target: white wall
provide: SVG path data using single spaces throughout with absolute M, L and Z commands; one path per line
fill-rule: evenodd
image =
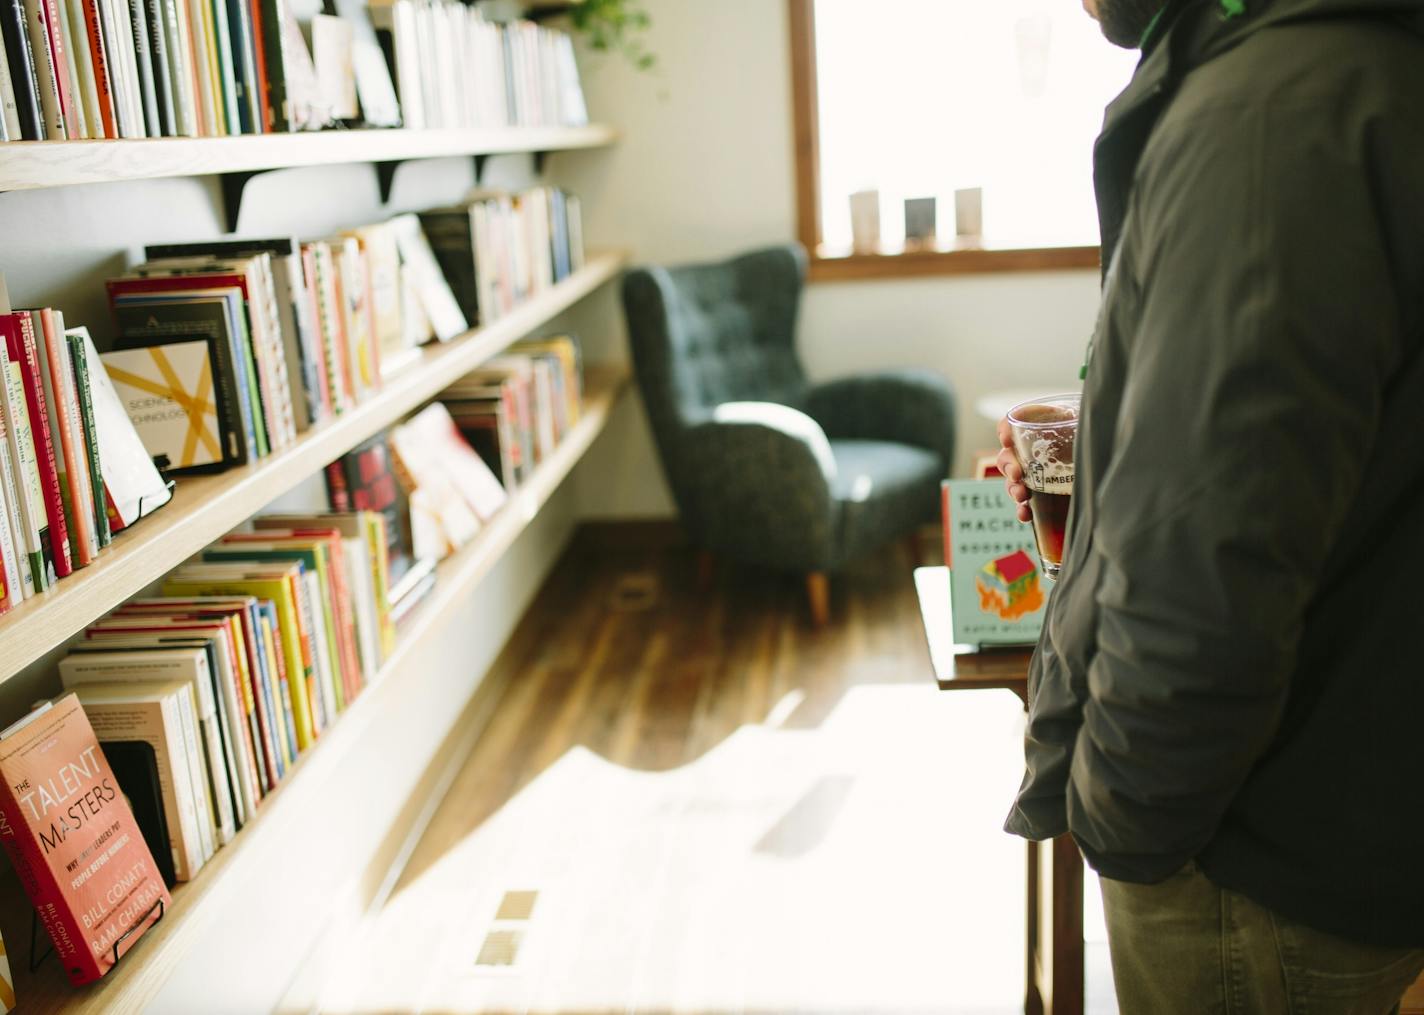
M 654 21 L 649 44 L 658 57 L 659 71 L 641 75 L 616 58 L 585 59 L 585 83 L 594 111 L 605 111 L 626 133 L 609 157 L 583 163 L 567 176 L 585 200 L 591 235 L 632 248 L 639 261 L 661 263 L 720 258 L 758 245 L 790 241 L 795 235 L 795 196 L 787 4 L 782 0 L 643 0 Z M 809 372 L 817 379 L 863 370 L 905 365 L 933 367 L 952 379 L 960 396 L 960 470 L 975 449 L 993 444 L 992 425 L 974 416 L 973 401 L 983 393 L 1007 387 L 1073 388 L 1099 302 L 1096 271 L 818 284 L 806 293 L 800 344 Z M 588 515 L 665 515 L 672 510 L 640 409 L 629 404 L 581 480 L 580 505 Z M 608 350 L 609 355 L 624 355 L 625 344 Z

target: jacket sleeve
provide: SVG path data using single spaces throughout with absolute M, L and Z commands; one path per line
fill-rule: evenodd
M 1137 279 L 1138 325 L 1119 348 L 1098 352 L 1127 358 L 1123 400 L 1099 487 L 1093 552 L 1101 555 L 1096 643 L 1068 789 L 1068 825 L 1094 867 L 1111 878 L 1159 882 L 1196 855 L 1212 837 L 1228 805 L 1274 738 L 1288 699 L 1299 639 L 1331 547 L 1362 484 L 1387 378 L 1402 356 L 1398 306 L 1378 197 L 1369 175 L 1369 124 L 1352 123 L 1337 109 L 1284 109 L 1254 103 L 1183 125 L 1165 124 L 1147 152 L 1130 216 L 1122 277 Z

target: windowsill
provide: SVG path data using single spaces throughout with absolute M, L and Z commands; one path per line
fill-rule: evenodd
M 1100 249 L 1096 246 L 1023 249 L 916 250 L 879 254 L 851 254 L 843 256 L 811 255 L 808 276 L 809 282 L 829 282 L 872 279 L 910 278 L 940 275 L 1077 270 L 1098 270 L 1100 266 Z

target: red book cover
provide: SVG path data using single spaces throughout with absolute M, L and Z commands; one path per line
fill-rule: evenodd
M 83 11 L 87 33 L 87 42 L 91 55 L 102 123 L 103 137 L 113 139 L 119 138 L 115 117 L 110 72 L 105 53 L 101 16 L 98 5 L 102 0 L 82 0 Z
M 267 71 L 263 29 L 262 4 L 260 0 L 251 0 L 250 5 L 252 28 L 252 37 L 254 41 L 255 68 L 257 83 L 255 87 L 259 105 L 259 122 L 257 126 L 257 133 L 272 133 L 275 129 L 269 93 L 270 87 Z
M 85 486 L 80 470 L 87 470 L 87 452 L 82 449 L 78 430 L 75 395 L 66 382 L 63 357 L 68 356 L 65 341 L 52 310 L 37 311 L 41 326 L 36 335 L 37 357 L 40 361 L 42 378 L 47 380 L 46 396 L 53 426 L 56 448 L 56 465 L 62 473 L 60 493 L 68 508 L 67 519 L 70 531 L 72 552 L 79 567 L 92 563 L 96 551 L 81 513 L 93 500 Z
M 60 16 L 56 0 L 41 0 L 40 9 L 55 68 L 55 79 L 66 136 L 72 140 L 83 140 L 78 132 L 78 118 L 74 103 L 79 99 L 71 93 Z
M 54 441 L 57 435 L 52 435 L 38 359 L 38 353 L 33 320 L 27 312 L 10 315 L 19 321 L 19 343 L 14 342 L 14 331 L 7 332 L 10 358 L 20 364 L 29 416 L 35 445 L 36 459 L 45 505 L 55 574 L 62 578 L 72 573 L 68 531 L 58 482 Z
M 116 944 L 122 957 L 172 902 L 135 820 L 76 697 L 71 693 L 36 711 L 0 734 L 0 838 L 74 985 L 81 985 L 101 978 L 113 965 Z

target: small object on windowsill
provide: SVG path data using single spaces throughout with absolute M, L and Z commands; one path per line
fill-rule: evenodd
M 956 228 L 956 249 L 978 249 L 983 247 L 984 226 L 983 217 L 983 188 L 958 189 L 955 194 Z
M 880 207 L 880 196 L 878 190 L 865 190 L 851 194 L 849 198 L 852 224 L 852 250 L 856 255 L 875 254 L 881 253 Z
M 934 251 L 937 247 L 937 199 L 933 197 L 907 198 L 904 203 L 905 231 L 905 251 Z

